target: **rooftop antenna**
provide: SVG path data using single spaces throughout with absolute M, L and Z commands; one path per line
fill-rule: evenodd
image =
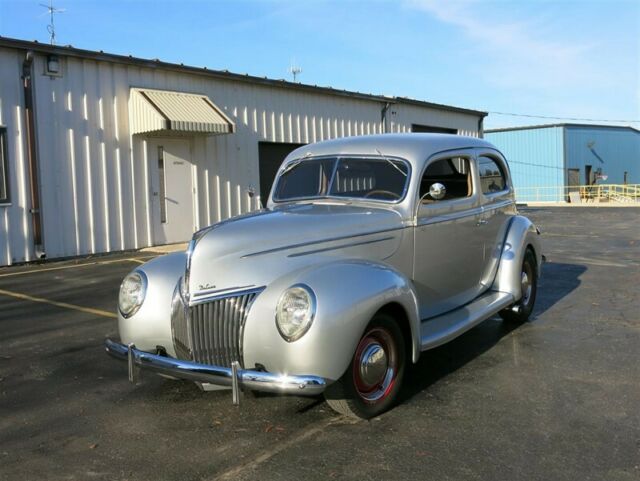
M 301 72 L 302 74 L 302 68 L 298 66 L 295 65 L 295 58 L 291 63 L 291 65 L 288 70 L 290 74 L 291 73 L 293 77 L 293 82 L 297 82 L 297 77 Z
M 48 5 L 40 3 L 40 5 L 48 10 L 44 14 L 48 13 L 50 16 L 50 22 L 47 26 L 47 30 L 50 36 L 50 44 L 55 46 L 55 33 L 54 14 L 63 13 L 66 9 L 60 9 L 53 6 L 53 0 L 50 0 Z

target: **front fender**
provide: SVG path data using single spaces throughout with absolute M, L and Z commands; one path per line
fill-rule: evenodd
M 144 272 L 148 281 L 146 297 L 140 309 L 131 318 L 124 318 L 118 311 L 118 329 L 121 341 L 126 344 L 133 343 L 138 349 L 146 351 L 154 351 L 157 346 L 163 346 L 168 354 L 175 357 L 171 328 L 171 302 L 173 293 L 178 280 L 185 273 L 186 257 L 186 252 L 177 252 L 155 258 L 133 270 Z
M 245 325 L 243 351 L 245 367 L 251 368 L 257 364 L 265 366 L 268 371 L 286 374 L 312 374 L 331 380 L 340 378 L 349 365 L 359 340 L 374 314 L 385 305 L 394 302 L 402 306 L 408 317 L 412 339 L 412 352 L 414 361 L 418 359 L 420 331 L 416 296 L 410 281 L 399 272 L 384 264 L 359 260 L 342 260 L 309 267 L 287 275 L 270 284 L 258 297 L 252 307 Z M 276 305 L 284 290 L 298 283 L 306 284 L 315 292 L 317 303 L 316 315 L 309 331 L 299 340 L 289 343 L 279 335 L 275 322 Z
M 502 250 L 498 270 L 493 285 L 493 289 L 498 291 L 510 293 L 514 296 L 514 299 L 520 299 L 521 295 L 521 268 L 527 246 L 532 246 L 536 260 L 538 276 L 541 272 L 542 254 L 542 248 L 539 231 L 533 223 L 527 218 L 520 215 L 512 217 Z

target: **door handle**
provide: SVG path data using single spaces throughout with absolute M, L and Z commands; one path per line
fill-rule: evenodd
M 479 226 L 487 225 L 488 223 L 489 222 L 485 219 L 482 219 L 478 220 L 478 221 L 476 225 Z

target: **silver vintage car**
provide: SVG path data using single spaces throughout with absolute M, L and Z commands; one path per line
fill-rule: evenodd
M 542 257 L 538 228 L 517 212 L 508 166 L 501 152 L 482 139 L 436 134 L 390 134 L 346 138 L 307 145 L 292 152 L 280 167 L 265 209 L 218 223 L 195 233 L 186 252 L 165 255 L 135 269 L 124 280 L 120 288 L 118 322 L 120 341 L 108 339 L 105 348 L 110 355 L 128 361 L 129 379 L 135 382 L 140 370 L 153 371 L 164 376 L 194 381 L 204 389 L 231 388 L 234 403 L 238 403 L 242 389 L 301 395 L 324 395 L 331 408 L 348 415 L 370 419 L 391 407 L 396 399 L 408 364 L 417 361 L 421 352 L 448 342 L 496 313 L 509 322 L 525 322 L 533 310 Z

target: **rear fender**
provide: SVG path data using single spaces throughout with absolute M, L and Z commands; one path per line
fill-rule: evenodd
M 542 259 L 542 248 L 539 231 L 533 223 L 527 218 L 523 216 L 518 215 L 513 217 L 510 223 L 501 253 L 499 267 L 493 285 L 493 289 L 502 292 L 506 292 L 512 294 L 515 299 L 520 299 L 521 295 L 521 270 L 522 264 L 527 247 L 531 247 L 536 258 L 537 272 L 540 276 Z

